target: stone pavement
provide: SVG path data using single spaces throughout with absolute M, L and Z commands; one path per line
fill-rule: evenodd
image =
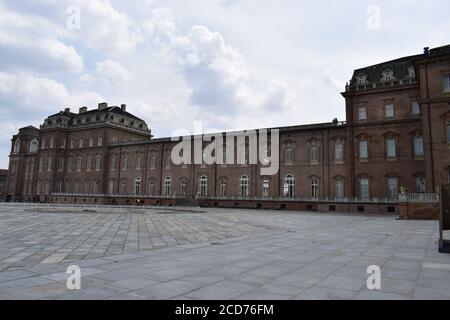
M 356 215 L 225 209 L 164 210 L 160 209 L 105 209 L 93 208 L 88 212 L 78 212 L 70 208 L 32 208 L 8 207 L 1 205 L 0 213 L 0 298 L 5 299 L 450 299 L 450 255 L 437 253 L 437 221 L 398 221 L 395 216 Z M 369 291 L 366 286 L 366 268 L 371 265 L 381 266 L 381 290 Z M 70 265 L 78 265 L 81 269 L 81 290 L 67 290 L 65 269 Z

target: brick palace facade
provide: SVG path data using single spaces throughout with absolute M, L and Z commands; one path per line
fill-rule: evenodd
M 450 181 L 450 46 L 432 49 L 425 48 L 424 53 L 395 60 L 356 70 L 342 95 L 345 99 L 346 121 L 284 127 L 280 127 L 280 169 L 275 176 L 260 176 L 259 164 L 173 165 L 170 156 L 171 148 L 177 143 L 168 138 L 154 139 L 145 121 L 127 112 L 126 105 L 112 106 L 101 102 L 94 111 L 82 106 L 76 114 L 68 108 L 47 118 L 39 129 L 32 126 L 21 128 L 12 140 L 8 174 L 4 193 L 5 201 L 73 203 L 168 205 L 197 205 L 227 207 L 271 208 L 305 210 L 384 212 L 402 212 L 401 200 L 412 204 L 417 199 L 435 204 L 440 186 Z

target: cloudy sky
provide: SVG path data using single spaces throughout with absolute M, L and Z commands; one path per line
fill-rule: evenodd
M 200 121 L 205 130 L 224 130 L 300 124 L 331 121 L 335 117 L 344 121 L 344 102 L 340 94 L 354 69 L 406 55 L 421 53 L 424 46 L 434 47 L 448 44 L 450 2 L 446 0 L 415 1 L 411 0 L 382 1 L 348 0 L 337 1 L 321 0 L 311 1 L 289 0 L 137 0 L 133 1 L 95 0 L 28 0 L 8 1 L 0 0 L 0 167 L 6 169 L 11 137 L 18 129 L 29 124 L 39 126 L 46 116 L 68 107 L 77 112 L 80 106 L 96 107 L 98 102 L 106 101 L 111 105 L 128 104 L 128 110 L 147 121 L 156 137 L 168 136 L 180 129 L 192 131 L 195 122 Z

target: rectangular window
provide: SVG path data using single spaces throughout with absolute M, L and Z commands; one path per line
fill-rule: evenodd
M 49 148 L 52 149 L 53 149 L 54 145 L 54 138 L 52 137 L 51 136 L 50 141 Z
M 385 106 L 385 117 L 388 118 L 393 118 L 394 116 L 394 106 L 391 104 L 389 104 Z
M 45 139 L 42 139 L 41 148 L 43 151 L 45 149 L 46 141 Z
M 364 107 L 360 107 L 358 110 L 358 119 L 361 121 L 363 121 L 367 120 L 366 108 Z
M 100 171 L 101 164 L 101 160 L 100 156 L 97 156 L 96 158 L 95 169 L 96 171 Z
M 99 136 L 98 139 L 98 146 L 102 146 L 102 136 Z
M 368 157 L 368 144 L 367 140 L 360 140 L 359 145 L 359 155 L 360 159 L 367 159 Z
M 450 96 L 450 76 L 445 76 L 443 79 L 443 88 L 444 96 Z
M 450 144 L 450 121 L 448 121 L 446 127 L 447 143 Z
M 64 159 L 61 159 L 59 162 L 59 171 L 62 172 L 63 172 L 64 168 Z
M 365 199 L 369 198 L 369 179 L 367 178 L 361 178 L 360 181 L 360 194 L 361 198 Z
M 390 138 L 386 140 L 386 154 L 388 158 L 395 158 L 396 156 L 396 142 L 395 138 Z
M 414 140 L 414 155 L 417 157 L 422 157 L 424 153 L 423 144 L 423 138 L 421 137 L 415 137 Z
M 342 143 L 339 142 L 335 144 L 335 161 L 337 162 L 341 162 L 343 159 L 343 147 Z
M 421 113 L 421 111 L 420 106 L 418 102 L 415 101 L 411 103 L 411 114 L 414 115 L 420 115 Z

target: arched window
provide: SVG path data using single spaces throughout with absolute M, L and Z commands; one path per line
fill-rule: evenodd
M 268 197 L 270 194 L 270 180 L 269 178 L 265 178 L 263 179 L 262 190 L 262 196 L 264 197 Z
M 246 175 L 241 175 L 240 178 L 239 182 L 240 190 L 240 196 L 243 197 L 248 197 L 249 195 L 249 177 Z
M 140 195 L 141 193 L 141 177 L 137 176 L 135 179 L 135 189 L 134 187 L 135 193 L 136 195 Z
M 165 176 L 163 183 L 164 183 L 163 185 L 163 189 L 164 195 L 170 195 L 171 193 L 171 178 L 167 176 L 166 178 Z
M 311 198 L 315 198 L 313 199 L 319 198 L 319 182 L 318 178 L 314 177 L 313 176 L 310 180 L 310 194 Z
M 96 171 L 100 171 L 101 165 L 101 158 L 100 156 L 96 156 L 95 169 Z
M 120 186 L 120 193 L 123 195 L 127 194 L 127 188 L 126 181 L 124 180 L 122 180 Z
M 81 171 L 81 157 L 79 157 L 78 159 L 77 157 L 76 170 L 77 171 L 79 171 L 77 172 Z
M 116 168 L 116 161 L 117 163 L 116 157 L 114 154 L 111 159 L 111 166 L 110 168 L 113 172 Z
M 293 174 L 289 173 L 284 176 L 283 187 L 283 193 L 284 197 L 291 198 L 293 198 L 295 195 L 295 177 Z
M 32 153 L 36 153 L 38 149 L 38 143 L 37 139 L 33 139 L 30 144 L 29 152 Z
M 108 192 L 109 194 L 113 194 L 114 192 L 114 181 L 112 178 L 110 181 L 109 179 L 108 186 Z
M 360 180 L 360 197 L 363 199 L 368 199 L 370 196 L 369 179 L 368 177 L 362 177 L 358 180 Z
M 341 163 L 343 160 L 343 142 L 340 140 L 336 140 L 334 148 L 335 159 L 334 159 L 336 163 Z
M 101 193 L 101 184 L 99 180 L 95 180 L 94 185 L 94 193 L 97 194 Z
M 122 163 L 122 170 L 125 171 L 127 170 L 128 166 L 128 156 L 126 155 L 124 155 Z
M 154 195 L 155 191 L 155 180 L 154 178 L 150 178 L 148 182 L 148 192 L 146 192 L 150 195 Z
M 344 181 L 342 177 L 339 177 L 335 179 L 335 198 L 343 198 L 344 196 Z
M 76 180 L 75 182 L 75 186 L 74 193 L 79 193 L 80 191 L 80 184 L 79 180 Z
M 89 156 L 87 159 L 86 169 L 87 171 L 91 171 L 92 163 L 92 158 Z
M 18 153 L 20 150 L 20 139 L 16 139 L 15 143 L 14 144 L 13 153 Z
M 89 147 L 93 147 L 93 144 L 94 140 L 92 136 L 89 138 Z
M 87 194 L 91 193 L 91 188 L 90 181 L 91 180 L 87 179 L 85 181 L 85 193 Z
M 396 200 L 398 195 L 398 179 L 399 178 L 391 176 L 393 177 L 388 177 L 388 198 L 391 200 Z
M 102 140 L 103 142 L 102 136 L 99 136 L 98 139 L 98 146 L 102 146 Z
M 227 186 L 228 182 L 226 178 L 222 178 L 220 181 L 220 196 L 226 196 L 227 194 Z
M 188 179 L 186 178 L 181 178 L 180 181 L 181 190 L 180 194 L 183 196 L 187 196 L 188 192 Z
M 80 138 L 79 143 L 79 148 L 83 148 L 84 144 L 84 139 L 82 138 Z
M 52 171 L 52 157 L 49 157 L 48 160 L 47 167 L 47 171 L 50 172 Z
M 207 194 L 208 184 L 208 180 L 206 175 L 201 175 L 199 179 L 198 192 L 199 195 L 202 196 L 206 196 Z
M 424 176 L 416 176 L 415 181 L 416 179 L 416 193 L 425 193 L 426 191 L 426 180 Z

